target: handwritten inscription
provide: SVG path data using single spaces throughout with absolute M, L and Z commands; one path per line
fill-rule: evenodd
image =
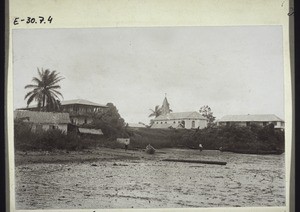
M 50 16 L 46 17 L 42 16 L 35 17 L 31 17 L 27 16 L 29 17 L 16 17 L 13 19 L 13 23 L 14 25 L 18 25 L 23 23 L 28 24 L 51 24 L 53 20 L 54 19 Z

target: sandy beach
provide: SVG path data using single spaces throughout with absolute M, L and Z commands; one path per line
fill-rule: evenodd
M 16 152 L 15 158 L 16 166 L 16 209 L 64 209 L 87 208 L 165 208 L 198 207 L 236 207 L 259 206 L 285 206 L 285 184 L 284 155 L 249 155 L 206 150 L 201 152 L 195 150 L 173 149 L 160 149 L 154 155 L 150 155 L 141 150 L 127 150 L 102 148 L 77 152 L 58 151 L 54 152 Z M 168 158 L 193 159 L 213 161 L 225 161 L 227 165 L 198 164 L 162 161 Z

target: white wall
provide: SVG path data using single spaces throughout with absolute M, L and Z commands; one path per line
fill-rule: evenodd
M 185 128 L 188 129 L 192 129 L 192 121 L 195 121 L 195 129 L 199 127 L 201 129 L 207 127 L 207 120 L 193 120 L 185 119 Z M 168 126 L 173 125 L 175 121 L 176 124 L 178 124 L 182 122 L 184 120 L 179 120 L 179 119 L 177 120 L 159 121 L 155 121 L 154 124 L 155 124 L 155 128 L 168 128 Z M 158 122 L 158 124 L 156 123 Z
M 199 127 L 201 129 L 205 128 L 206 126 L 207 128 L 207 122 L 206 120 L 184 120 L 185 122 L 185 128 L 188 129 L 192 129 L 192 122 L 194 121 L 195 123 L 194 129 L 198 128 Z
M 207 120 L 198 120 L 198 125 L 200 129 L 206 128 L 208 124 Z
M 58 129 L 67 134 L 67 124 L 40 124 L 40 127 L 35 124 L 33 124 L 32 129 L 31 127 L 32 132 L 36 132 L 36 130 L 41 129 L 45 131 L 50 130 L 48 129 L 52 129 L 53 126 Z
M 230 125 L 243 126 L 247 126 L 247 122 L 230 122 Z M 277 125 L 273 126 L 276 128 L 284 128 L 284 122 L 277 122 Z M 217 124 L 221 126 L 226 126 L 227 124 L 227 122 L 218 122 Z M 264 126 L 264 124 L 263 124 L 264 122 L 251 122 L 249 123 L 254 123 L 260 126 Z M 272 122 L 266 122 L 268 124 L 274 123 Z
M 80 125 L 85 124 L 85 118 L 87 120 L 87 124 L 91 123 L 92 122 L 92 118 L 88 117 L 84 118 L 86 117 L 71 117 L 70 120 L 74 119 L 73 120 L 73 123 L 77 125 Z

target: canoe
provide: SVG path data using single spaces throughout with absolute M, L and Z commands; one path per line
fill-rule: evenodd
M 164 159 L 161 161 L 177 162 L 193 163 L 197 163 L 210 164 L 222 165 L 226 165 L 227 163 L 228 162 L 214 161 L 210 161 L 196 160 L 192 160 L 176 159 Z
M 146 153 L 150 154 L 154 154 L 155 153 L 155 149 L 150 145 L 147 145 L 146 150 L 145 149 Z

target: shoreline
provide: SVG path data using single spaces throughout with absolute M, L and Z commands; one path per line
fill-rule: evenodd
M 74 151 L 60 150 L 45 151 L 43 150 L 21 151 L 17 150 L 15 152 L 15 164 L 16 166 L 24 164 L 37 163 L 78 163 L 104 161 L 132 161 L 145 159 L 150 160 L 161 160 L 166 159 L 166 152 L 179 151 L 185 151 L 190 150 L 192 154 L 196 154 L 203 155 L 213 152 L 215 154 L 221 155 L 223 153 L 247 155 L 255 155 L 259 156 L 268 155 L 281 155 L 285 152 L 279 154 L 273 151 L 267 152 L 263 152 L 263 154 L 259 154 L 248 151 L 245 153 L 240 151 L 228 150 L 223 151 L 215 150 L 202 150 L 202 152 L 196 149 L 178 148 L 167 148 L 157 149 L 154 155 L 150 155 L 145 152 L 144 149 L 130 149 L 126 151 L 120 148 L 115 148 L 99 147 L 92 149 L 86 149 Z

